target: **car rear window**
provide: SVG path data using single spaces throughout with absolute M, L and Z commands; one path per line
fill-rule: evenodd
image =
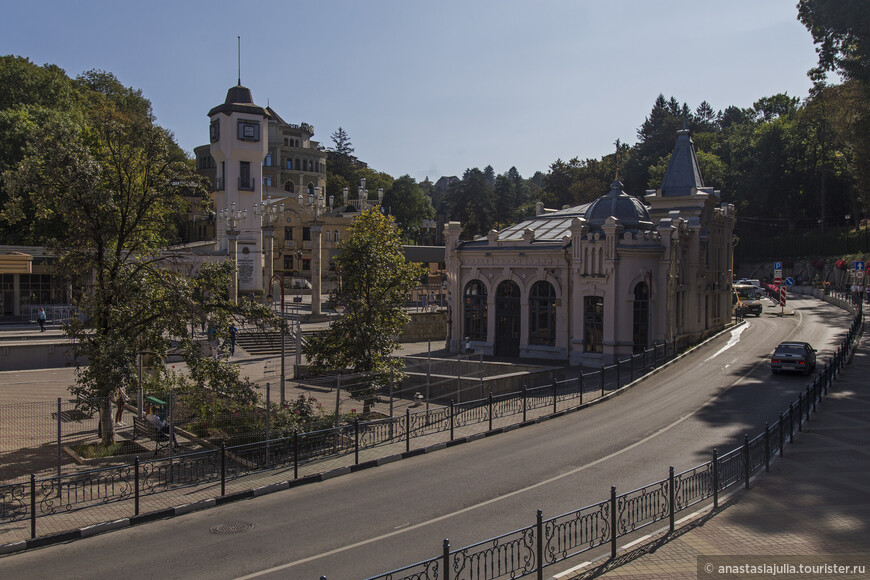
M 778 355 L 801 355 L 805 354 L 805 350 L 802 346 L 796 345 L 785 345 L 777 347 L 775 354 Z

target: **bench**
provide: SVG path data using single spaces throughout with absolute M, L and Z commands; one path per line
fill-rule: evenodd
M 133 439 L 135 440 L 139 435 L 143 435 L 151 439 L 155 442 L 155 456 L 162 447 L 168 445 L 169 441 L 169 435 L 164 433 L 160 433 L 155 426 L 143 417 L 134 416 L 133 421 Z

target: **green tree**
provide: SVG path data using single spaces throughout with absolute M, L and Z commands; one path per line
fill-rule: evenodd
M 331 296 L 331 300 L 346 307 L 345 313 L 330 325 L 328 330 L 313 337 L 303 349 L 313 372 L 350 370 L 368 375 L 368 382 L 350 388 L 351 397 L 364 402 L 364 412 L 368 412 L 383 386 L 388 383 L 391 370 L 401 377 L 401 361 L 393 359 L 390 355 L 400 346 L 393 337 L 400 332 L 410 318 L 403 307 L 406 293 L 417 285 L 423 271 L 420 266 L 410 263 L 404 258 L 400 233 L 392 218 L 373 208 L 363 213 L 350 224 L 347 236 L 340 241 L 340 251 L 335 260 L 341 283 Z
M 191 381 L 201 386 L 236 389 L 238 382 L 227 388 L 226 380 L 238 381 L 238 374 L 219 361 L 205 359 L 189 323 L 226 320 L 235 313 L 270 320 L 268 312 L 247 304 L 240 307 L 228 304 L 224 296 L 233 265 L 204 266 L 194 278 L 179 271 L 162 251 L 174 236 L 174 218 L 187 207 L 181 193 L 204 192 L 193 166 L 166 130 L 156 125 L 148 103 L 135 90 L 116 90 L 114 76 L 99 74 L 98 90 L 87 89 L 89 107 L 86 127 L 58 118 L 33 134 L 26 156 L 3 176 L 11 200 L 3 216 L 11 223 L 41 232 L 41 241 L 59 255 L 58 271 L 65 273 L 85 290 L 73 301 L 83 316 L 72 320 L 66 329 L 78 355 L 86 357 L 88 365 L 79 367 L 73 392 L 84 406 L 99 406 L 104 443 L 112 442 L 113 430 L 109 400 L 119 386 L 133 391 L 137 386 L 135 369 L 139 353 L 145 350 L 160 356 L 167 352 L 167 337 L 177 338 L 187 356 Z M 47 233 L 39 224 L 61 224 Z
M 809 72 L 812 77 L 819 78 L 824 72 L 839 71 L 848 79 L 855 79 L 863 83 L 865 89 L 870 90 L 870 28 L 867 23 L 870 22 L 870 4 L 863 0 L 799 0 L 798 5 L 798 18 L 812 34 L 818 56 L 818 69 Z
M 389 214 L 395 217 L 397 226 L 406 234 L 414 230 L 419 231 L 422 225 L 422 220 L 432 218 L 435 212 L 430 200 L 423 192 L 419 184 L 407 174 L 395 180 L 385 193 L 383 201 L 383 206 L 388 209 Z

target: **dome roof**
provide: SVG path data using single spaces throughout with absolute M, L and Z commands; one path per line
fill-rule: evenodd
M 627 229 L 651 229 L 653 225 L 646 206 L 640 200 L 622 191 L 623 185 L 619 180 L 612 182 L 610 192 L 590 204 L 585 214 L 585 218 L 591 227 L 600 228 L 611 215 L 618 219 L 621 225 Z

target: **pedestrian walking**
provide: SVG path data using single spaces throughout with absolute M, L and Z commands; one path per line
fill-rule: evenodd
M 238 332 L 238 330 L 234 323 L 231 323 L 229 328 L 230 348 L 230 355 L 233 356 L 235 347 L 236 339 Z
M 129 400 L 126 393 L 123 388 L 119 386 L 116 393 L 116 402 L 117 410 L 115 420 L 115 427 L 122 427 L 126 426 L 122 421 L 122 417 L 124 409 L 126 404 Z
M 37 319 L 38 323 L 40 327 L 40 332 L 45 332 L 46 313 L 43 307 L 40 307 L 38 312 Z

